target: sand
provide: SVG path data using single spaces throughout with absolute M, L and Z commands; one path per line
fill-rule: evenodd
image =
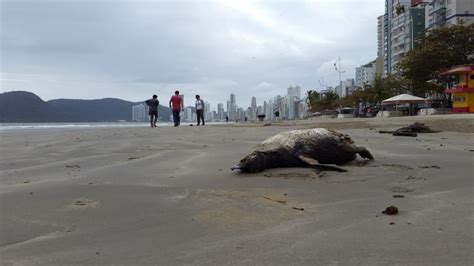
M 0 182 L 0 265 L 108 265 L 112 264 L 207 265 L 383 265 L 387 264 L 416 265 L 473 265 L 474 261 L 473 131 L 473 115 L 445 115 L 419 118 L 316 120 L 272 123 L 271 127 L 258 124 L 195 127 L 184 126 L 180 127 L 11 131 L 1 133 Z M 230 167 L 251 150 L 253 145 L 274 134 L 291 129 L 325 126 L 350 134 L 357 144 L 366 146 L 377 159 L 366 165 L 356 162 L 343 166 L 349 172 L 320 172 L 307 168 L 291 168 L 273 169 L 254 174 L 242 174 L 230 171 Z M 388 134 L 379 134 L 378 130 L 404 126 L 415 121 L 423 122 L 443 132 L 409 137 L 395 137 Z M 400 210 L 397 215 L 390 216 L 380 213 L 392 204 Z

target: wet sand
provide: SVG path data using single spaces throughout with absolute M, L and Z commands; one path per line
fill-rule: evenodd
M 258 124 L 195 127 L 185 126 L 180 127 L 14 131 L 1 133 L 0 184 L 0 265 L 81 265 L 140 264 L 179 265 L 185 264 L 212 265 L 340 265 L 382 265 L 386 264 L 421 265 L 474 265 L 474 197 L 473 176 L 474 168 L 473 115 L 450 116 L 446 115 L 421 118 L 319 120 L 273 123 L 269 127 Z M 349 172 L 320 172 L 307 168 L 291 168 L 273 169 L 255 174 L 242 174 L 230 171 L 230 167 L 250 151 L 253 145 L 272 135 L 286 130 L 321 126 L 333 128 L 350 135 L 358 145 L 366 146 L 377 159 L 364 166 L 354 162 L 344 166 Z M 415 121 L 423 122 L 443 132 L 407 137 L 394 137 L 377 131 L 406 125 Z M 400 211 L 399 215 L 389 216 L 381 213 L 389 205 L 396 205 Z

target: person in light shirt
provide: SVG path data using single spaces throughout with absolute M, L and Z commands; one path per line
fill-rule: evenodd
M 205 125 L 204 116 L 204 102 L 200 97 L 199 95 L 195 95 L 196 99 L 195 106 L 197 118 L 197 126 L 199 126 L 201 121 L 203 126 Z

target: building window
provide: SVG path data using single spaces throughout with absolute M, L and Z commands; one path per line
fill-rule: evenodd
M 473 80 L 474 80 L 474 74 L 472 74 L 471 76 L 470 74 L 470 79 Z
M 457 95 L 453 97 L 453 101 L 456 102 L 461 102 L 459 103 L 464 102 L 465 102 L 465 97 L 463 96 L 457 96 Z

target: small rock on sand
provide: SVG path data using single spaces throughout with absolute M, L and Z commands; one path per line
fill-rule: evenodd
M 437 165 L 425 165 L 423 166 L 419 166 L 419 168 L 431 168 L 440 169 L 441 167 Z
M 399 213 L 398 208 L 395 206 L 392 205 L 388 207 L 383 211 L 381 212 L 387 215 L 394 215 Z
M 303 211 L 304 211 L 304 208 L 300 207 L 292 207 L 292 209 Z

